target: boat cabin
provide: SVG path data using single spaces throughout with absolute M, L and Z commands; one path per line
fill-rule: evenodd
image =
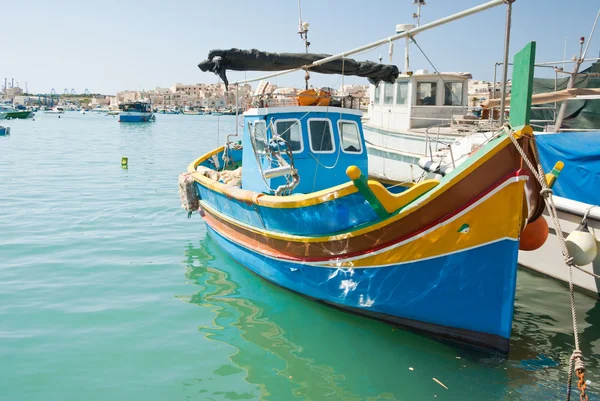
M 454 116 L 467 114 L 468 104 L 468 81 L 471 77 L 471 73 L 451 73 L 431 74 L 426 70 L 419 70 L 410 75 L 401 74 L 394 84 L 382 83 L 377 87 L 370 85 L 369 125 L 392 131 L 404 131 L 414 128 L 425 128 L 442 124 L 448 125 Z
M 152 112 L 151 107 L 149 103 L 145 102 L 135 101 L 137 102 L 128 102 L 119 104 L 119 109 L 124 112 L 133 112 L 146 113 L 150 113 Z
M 362 111 L 338 107 L 310 106 L 254 108 L 244 113 L 243 143 L 243 164 L 242 188 L 260 193 L 274 194 L 282 186 L 289 184 L 290 176 L 296 173 L 298 181 L 286 194 L 310 193 L 348 182 L 346 168 L 351 165 L 356 165 L 361 169 L 364 175 L 368 175 L 367 155 L 361 121 Z M 273 155 L 281 154 L 285 162 L 277 162 Z

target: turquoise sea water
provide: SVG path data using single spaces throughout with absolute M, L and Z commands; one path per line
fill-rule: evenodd
M 573 348 L 569 298 L 565 286 L 520 270 L 510 355 L 506 358 L 441 342 L 323 306 L 269 284 L 229 259 L 211 239 L 197 214 L 188 220 L 178 201 L 177 178 L 192 160 L 223 141 L 235 128 L 235 117 L 158 115 L 155 124 L 119 124 L 114 117 L 69 112 L 60 118 L 38 113 L 35 121 L 0 121 L 12 129 L 12 135 L 0 138 L 0 401 L 97 400 L 434 400 L 556 400 L 564 398 L 567 362 Z M 587 359 L 590 399 L 599 400 L 600 303 L 579 293 L 576 298 L 583 351 Z M 122 156 L 129 157 L 129 169 L 121 169 Z

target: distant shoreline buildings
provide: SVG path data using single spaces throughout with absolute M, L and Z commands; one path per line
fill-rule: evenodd
M 56 94 L 27 94 L 21 87 L 9 84 L 3 86 L 0 95 L 0 102 L 10 102 L 16 105 L 46 105 L 52 103 L 75 104 L 88 107 L 115 107 L 124 102 L 139 101 L 151 102 L 155 108 L 164 108 L 175 109 L 191 108 L 224 109 L 236 107 L 236 90 L 226 91 L 224 83 L 212 84 L 197 83 L 193 84 L 187 84 L 177 83 L 168 88 L 157 87 L 151 90 L 123 90 L 114 95 L 88 94 L 86 89 L 86 94 Z M 495 90 L 495 97 L 500 97 L 500 84 L 481 80 L 470 79 L 468 85 L 469 106 L 478 106 L 482 101 L 492 97 L 492 91 Z M 350 95 L 361 99 L 367 105 L 369 101 L 369 85 L 345 85 L 339 90 L 338 94 L 343 96 Z M 253 87 L 248 84 L 241 84 L 237 90 L 237 107 L 242 107 L 247 104 L 247 100 L 253 95 Z M 303 89 L 294 88 L 279 88 L 287 93 L 297 93 Z M 506 90 L 510 94 L 510 81 Z
M 168 88 L 162 88 L 158 87 L 153 90 L 143 91 L 122 91 L 117 93 L 116 98 L 118 103 L 133 101 L 150 101 L 153 105 L 173 108 L 188 107 L 221 108 L 236 107 L 236 91 L 225 91 L 225 84 L 185 84 L 177 83 Z M 239 85 L 238 92 L 238 107 L 243 106 L 246 98 L 251 94 L 252 88 L 249 84 Z

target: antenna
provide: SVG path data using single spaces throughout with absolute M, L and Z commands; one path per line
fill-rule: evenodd
M 298 0 L 299 22 L 298 33 L 305 44 L 305 51 L 307 54 L 310 44 L 307 37 L 309 24 L 308 22 L 303 22 L 301 14 L 301 4 L 300 0 Z M 307 69 L 305 72 L 305 89 L 308 89 L 308 83 L 310 76 Z
M 564 40 L 564 50 L 563 59 L 563 63 L 562 67 L 564 71 L 566 58 L 567 50 L 567 37 L 565 37 Z
M 427 5 L 428 4 L 424 1 L 426 0 L 414 0 L 413 3 L 417 5 L 417 12 L 415 13 L 413 13 L 413 18 L 417 20 L 417 27 L 420 26 L 421 8 L 421 6 Z

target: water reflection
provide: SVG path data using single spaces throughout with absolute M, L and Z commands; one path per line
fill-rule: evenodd
M 509 358 L 512 368 L 511 385 L 522 392 L 524 398 L 537 388 L 556 398 L 562 397 L 566 391 L 567 370 L 568 362 L 574 348 L 570 301 L 567 287 L 552 280 L 534 275 L 526 271 L 519 271 L 513 328 Z M 598 372 L 599 362 L 598 348 L 600 344 L 600 303 L 594 298 L 581 294 L 576 294 L 576 302 L 581 349 L 585 357 L 585 361 L 588 372 L 585 377 L 594 381 L 594 374 Z M 520 372 L 519 369 L 528 371 L 526 375 Z M 600 399 L 596 394 L 589 399 Z M 598 392 L 591 389 L 592 393 Z
M 184 300 L 214 312 L 213 325 L 198 328 L 207 339 L 233 346 L 235 350 L 228 358 L 235 366 L 227 365 L 223 369 L 225 373 L 243 371 L 245 381 L 257 387 L 255 397 L 264 400 L 279 400 L 292 398 L 316 400 L 383 400 L 436 398 L 441 399 L 506 399 L 507 394 L 513 394 L 509 381 L 510 365 L 505 358 L 460 348 L 433 340 L 374 321 L 335 310 L 306 299 L 270 284 L 249 272 L 226 256 L 207 236 L 197 245 L 190 244 L 186 249 L 186 278 L 197 286 L 198 291 Z M 445 389 L 436 382 L 434 377 L 450 389 Z
M 114 119 L 114 124 L 119 124 L 119 128 L 121 133 L 128 134 L 137 134 L 142 133 L 146 134 L 152 132 L 156 122 L 132 123 L 131 122 L 125 123 L 121 123 L 117 121 L 119 117 L 111 116 L 107 116 Z

